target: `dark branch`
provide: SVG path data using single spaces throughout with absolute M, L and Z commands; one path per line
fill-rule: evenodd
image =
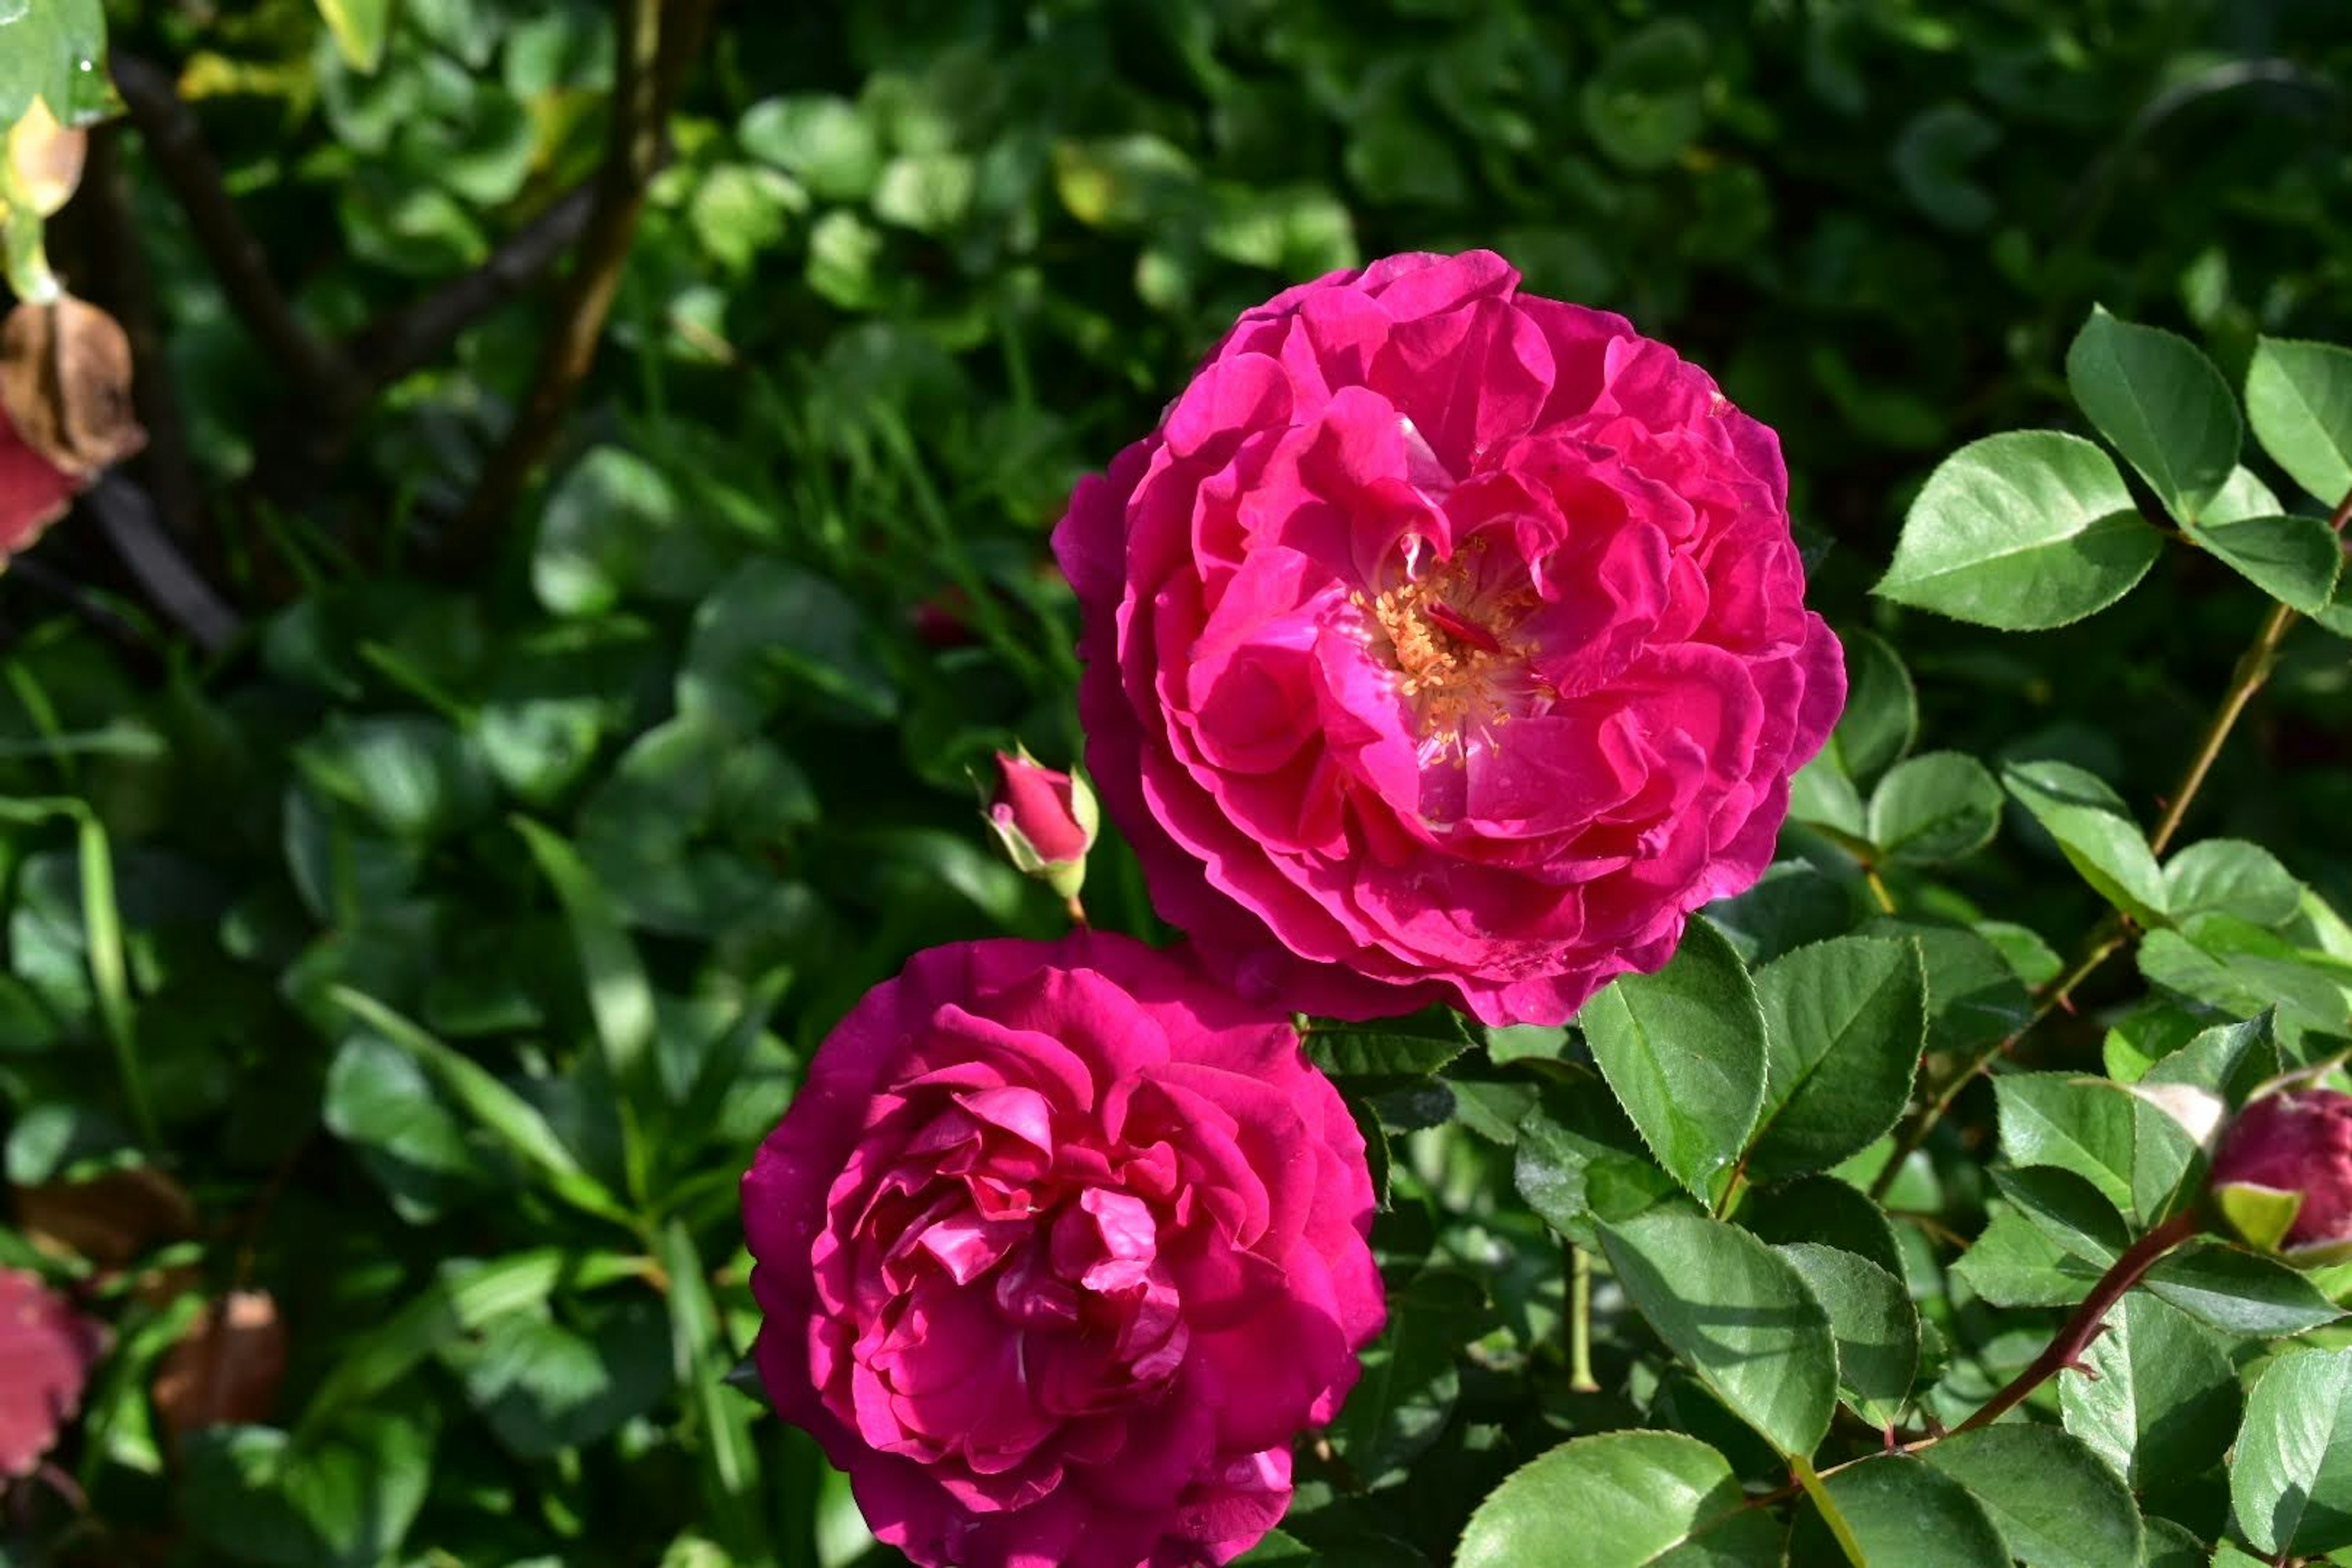
M 435 361 L 474 321 L 520 295 L 540 279 L 584 234 L 596 202 L 594 184 L 583 182 L 502 243 L 482 264 L 372 324 L 345 342 L 345 353 L 370 387 L 384 386 Z
M 484 560 L 495 544 L 497 531 L 554 444 L 566 414 L 593 363 L 633 241 L 650 181 L 663 161 L 664 120 L 700 46 L 716 0 L 614 0 L 619 63 L 610 137 L 579 253 L 526 396 L 506 439 L 487 463 L 479 482 L 436 552 L 445 569 L 462 570 Z
M 186 217 L 240 320 L 308 395 L 340 409 L 356 399 L 360 389 L 352 368 L 332 345 L 314 333 L 299 317 L 272 278 L 265 254 L 229 198 L 217 163 L 205 145 L 195 117 L 180 98 L 171 76 L 156 65 L 118 49 L 110 57 L 114 83 L 157 168 Z
M 208 584 L 178 550 L 158 518 L 155 503 L 142 489 L 118 475 L 102 477 L 83 499 L 114 549 L 152 603 L 205 651 L 215 652 L 235 639 L 244 629 L 239 616 Z

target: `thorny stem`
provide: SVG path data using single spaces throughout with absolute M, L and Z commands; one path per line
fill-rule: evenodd
M 2042 1384 L 2068 1367 L 2078 1367 L 2081 1356 L 2105 1328 L 2106 1316 L 2117 1302 L 2163 1257 L 2199 1231 L 2201 1221 L 2193 1210 L 2179 1214 L 2145 1234 L 2116 1260 L 2040 1356 L 1954 1431 L 1961 1434 L 1990 1424 L 2022 1401 Z

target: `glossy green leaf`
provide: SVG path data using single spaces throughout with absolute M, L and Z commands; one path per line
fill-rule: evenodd
M 2004 799 L 2000 784 L 1979 761 L 1959 752 L 1937 752 L 1909 758 L 1888 773 L 1870 796 L 1866 836 L 1890 862 L 1930 866 L 1963 858 L 1990 843 L 1998 830 Z
M 2124 1477 L 2135 1491 L 2162 1493 L 2203 1474 L 2220 1462 L 2238 1425 L 2240 1395 L 2237 1375 L 2221 1344 L 2210 1331 L 2147 1291 L 2135 1290 L 2108 1312 L 2105 1329 L 2082 1358 L 2088 1375 L 2062 1375 L 2057 1384 L 2063 1425 Z
M 1389 1319 L 1381 1337 L 1363 1352 L 1360 1378 L 1330 1428 L 1333 1442 L 1347 1458 L 1351 1470 L 1367 1487 L 1409 1471 L 1414 1460 L 1433 1444 L 1453 1415 L 1460 1392 L 1460 1361 L 1465 1342 L 1476 1331 L 1486 1305 L 1477 1283 L 1461 1273 L 1435 1272 L 1423 1276 L 1389 1298 Z
M 2193 1242 L 2158 1262 L 2147 1276 L 2146 1288 L 2193 1317 L 2231 1334 L 2274 1337 L 2302 1332 L 2338 1319 L 2343 1311 L 2304 1276 L 2284 1264 L 2231 1246 L 2202 1240 Z
M 2119 473 L 2104 452 L 2089 441 L 2053 431 L 2022 431 L 1988 437 L 1963 447 L 1936 468 L 1907 513 L 1893 562 L 1874 591 L 1883 597 L 2000 630 L 2037 630 L 2066 625 L 2112 605 L 2140 580 L 2161 550 L 2161 537 L 2141 520 Z
M 1965 1487 L 1916 1458 L 1896 1455 L 1869 1458 L 1825 1478 L 1825 1488 L 1870 1563 L 1911 1568 L 2011 1568 L 2011 1556 L 1986 1508 Z M 1832 1566 L 1848 1560 L 1809 1501 L 1801 1503 L 1790 1546 L 1790 1563 Z
M 762 1487 L 761 1449 L 752 1426 L 759 1406 L 726 1384 L 726 1374 L 736 1360 L 709 1287 L 706 1263 L 685 1226 L 674 1218 L 659 1233 L 659 1258 L 669 1282 L 668 1300 L 674 1368 L 689 1403 L 706 1526 L 738 1561 L 765 1559 L 772 1552 Z
M 1638 1133 L 1613 1100 L 1588 1078 L 1561 1093 L 1550 1094 L 1519 1123 L 1513 1173 L 1518 1192 L 1535 1212 L 1563 1235 L 1589 1248 L 1600 1246 L 1595 1224 L 1626 1218 L 1654 1205 L 1677 1190 L 1675 1183 L 1645 1153 Z
M 2044 1166 L 1996 1166 L 1992 1173 L 1997 1186 L 2014 1209 L 2066 1254 L 2094 1267 L 2105 1268 L 2129 1245 L 2129 1235 L 2115 1206 L 2097 1188 L 2070 1169 Z
M 1859 1256 L 1900 1279 L 1904 1271 L 1902 1252 L 1891 1221 L 1882 1208 L 1858 1188 L 1833 1175 L 1815 1174 L 1751 1191 L 1738 1211 L 1739 1224 L 1771 1244 L 1817 1243 Z
M 2046 829 L 2084 879 L 2116 907 L 2146 926 L 2162 923 L 2166 893 L 2162 876 L 2142 831 L 2119 796 L 2097 776 L 2064 762 L 2042 760 L 2011 764 L 2003 772 L 2003 782 L 2011 795 Z
M 1754 985 L 1728 941 L 1704 920 L 1693 920 L 1673 961 L 1654 975 L 1623 975 L 1592 997 L 1576 1017 L 1598 1067 L 1659 1163 L 1693 1194 L 1700 1195 L 1741 1150 L 1762 1106 L 1767 1068 L 1766 1027 Z
M 105 19 L 100 0 L 20 0 L 16 5 L 0 4 L 0 132 L 13 127 L 35 98 L 40 99 L 60 122 L 79 125 L 101 116 L 91 114 L 87 76 L 104 74 L 93 65 L 103 60 L 106 45 Z
M 2136 1101 L 2124 1089 L 2105 1081 L 2053 1073 L 2004 1073 L 1994 1079 L 2002 1150 L 2015 1164 L 2057 1166 L 2088 1179 L 2117 1209 L 2129 1211 L 2133 1204 Z
M 2169 1520 L 2159 1517 L 2147 1517 L 2144 1521 L 2146 1528 L 2146 1542 L 2140 1568 L 2207 1568 L 2210 1561 L 2204 1542 L 2188 1530 Z
M 1520 1568 L 1538 1563 L 1578 1563 L 1582 1568 L 1643 1568 L 1664 1562 L 1686 1542 L 1706 1537 L 1727 1562 L 1778 1562 L 1779 1530 L 1747 1504 L 1741 1487 L 1723 1456 L 1695 1437 L 1665 1431 L 1620 1431 L 1579 1437 L 1542 1454 L 1507 1477 L 1473 1513 L 1453 1561 L 1454 1568 Z
M 2069 385 L 2076 402 L 2098 430 L 2142 474 L 2170 514 L 2182 522 L 2196 521 L 2236 468 L 2243 435 L 2236 400 L 2221 374 L 2198 348 L 2176 333 L 2119 321 L 2102 307 L 2095 307 L 2070 347 L 2065 363 Z
M 859 201 L 870 194 L 883 168 L 882 150 L 876 129 L 854 103 L 835 96 L 812 94 L 763 100 L 744 112 L 738 133 L 745 151 L 786 171 L 803 183 L 813 195 L 826 201 Z
M 1585 81 L 1580 101 L 1585 131 L 1604 153 L 1628 170 L 1654 172 L 1671 164 L 1697 135 L 1705 121 L 1708 49 L 1705 30 L 1685 17 L 1662 18 L 1621 37 Z
M 190 1435 L 181 1492 L 189 1522 L 199 1536 L 238 1561 L 283 1568 L 370 1568 L 394 1553 L 428 1495 L 436 1438 L 435 1423 L 425 1415 L 390 1409 L 355 1411 L 300 1438 L 264 1426 L 216 1426 Z
M 599 1311 L 585 1332 L 529 1308 L 498 1316 L 443 1347 L 442 1359 L 462 1382 L 467 1399 L 510 1453 L 525 1459 L 539 1458 L 602 1440 L 626 1420 L 646 1415 L 675 1387 L 670 1342 L 661 1308 L 646 1291 Z
M 2053 1307 L 2071 1305 L 2083 1300 L 2103 1274 L 2104 1267 L 2083 1260 L 2062 1248 L 2026 1215 L 2005 1207 L 1996 1209 L 1986 1227 L 1952 1267 L 1952 1274 L 1986 1301 L 2000 1307 Z
M 1625 1294 L 1662 1339 L 1731 1410 L 1783 1454 L 1808 1455 L 1824 1436 L 1836 1398 L 1836 1346 L 1828 1317 L 1792 1266 L 1756 1237 L 1738 1228 L 1677 1205 L 1664 1205 L 1601 1229 L 1602 1247 Z
M 2100 1568 L 2138 1563 L 2143 1548 L 2143 1527 L 2137 1506 L 2118 1473 L 2083 1442 L 2053 1426 L 2012 1421 L 1953 1435 L 1923 1451 L 1928 1465 L 1961 1485 L 1983 1506 L 2013 1555 L 2042 1568 Z
M 415 1057 L 374 1035 L 361 1033 L 348 1037 L 338 1049 L 328 1072 L 320 1116 L 331 1132 L 354 1147 L 364 1169 L 382 1186 L 401 1218 L 412 1224 L 429 1222 L 452 1205 L 488 1191 L 498 1173 L 468 1138 L 463 1123 L 443 1100 L 423 1065 Z
M 1861 1417 L 1883 1428 L 1891 1428 L 1899 1417 L 1917 1369 L 1919 1352 L 1919 1318 L 1900 1278 L 1870 1260 L 1835 1247 L 1798 1242 L 1775 1248 L 1797 1271 L 1828 1316 L 1836 1345 L 1841 1394 Z
M 345 62 L 356 71 L 373 73 L 381 66 L 391 23 L 394 0 L 317 0 L 318 9 Z
M 2254 435 L 2266 452 L 2304 490 L 2330 508 L 2352 491 L 2352 350 L 2335 344 L 2264 337 L 2258 342 L 2247 373 L 2244 401 Z
M 1352 1026 L 1319 1026 L 1309 1029 L 1304 1037 L 1310 1058 L 1328 1074 L 1363 1092 L 1375 1092 L 1425 1079 L 1461 1056 L 1469 1047 L 1470 1039 L 1456 1027 L 1449 1026 L 1425 1034 Z
M 343 986 L 334 986 L 330 994 L 340 1007 L 419 1061 L 459 1106 L 537 1173 L 551 1194 L 591 1215 L 627 1224 L 628 1213 L 610 1193 L 589 1173 L 537 1107 L 478 1065 L 374 999 Z
M 513 821 L 562 905 L 575 946 L 599 1044 L 611 1079 L 627 1094 L 646 1084 L 656 1021 L 654 996 L 640 958 L 609 898 L 570 843 L 539 824 L 519 816 Z
M 2200 524 L 2188 530 L 2189 537 L 2272 597 L 2305 615 L 2321 615 L 2332 602 L 2343 565 L 2343 543 L 2323 520 L 2297 515 L 2276 515 L 2226 522 Z
M 1884 638 L 1866 631 L 1843 633 L 1848 680 L 1848 700 L 1832 737 L 1848 776 L 1859 780 L 1871 779 L 1903 759 L 1915 742 L 1919 726 L 1918 700 L 1913 682 L 1899 655 Z
M 1766 1181 L 1829 1168 L 1865 1146 L 1894 1125 L 1904 1109 L 1925 1041 L 1926 992 L 1919 951 L 1911 943 L 1851 936 L 1797 949 L 1758 972 L 1754 984 L 1766 1023 L 1769 1059 L 1764 1101 L 1747 1155 L 1750 1174 Z
M 2245 840 L 2219 838 L 2198 841 L 2174 853 L 2163 867 L 2166 908 L 2174 918 L 2183 920 L 2203 912 L 2225 912 L 2261 926 L 2275 928 L 2293 919 L 2301 904 L 2304 886 L 2268 849 Z
M 2352 1545 L 2352 1350 L 2291 1349 L 2268 1363 L 2249 1394 L 2229 1473 L 2233 1517 L 2247 1541 L 2265 1553 L 2309 1557 Z

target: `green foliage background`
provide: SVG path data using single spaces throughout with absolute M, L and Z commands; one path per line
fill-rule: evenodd
M 48 240 L 61 276 L 131 322 L 183 437 L 132 468 L 247 630 L 210 653 L 182 634 L 85 515 L 0 580 L 0 850 L 9 971 L 0 982 L 0 1125 L 16 1190 L 153 1165 L 187 1190 L 196 1215 L 110 1270 L 0 1227 L 0 1258 L 79 1281 L 117 1337 L 66 1462 L 90 1499 L 0 1545 L 31 1562 L 887 1563 L 813 1447 L 720 1381 L 754 1331 L 734 1184 L 814 1045 L 857 995 L 929 942 L 1061 929 L 1057 901 L 991 857 L 965 771 L 1017 737 L 1050 763 L 1076 756 L 1074 611 L 1044 544 L 1072 480 L 1141 433 L 1236 311 L 1297 279 L 1402 248 L 1498 248 L 1539 292 L 1627 311 L 1782 432 L 1822 604 L 1853 650 L 1855 714 L 1801 795 L 1783 869 L 1698 941 L 1771 1016 L 1835 985 L 1881 998 L 1849 1075 L 1873 1108 L 1874 1042 L 1906 1027 L 1947 1073 L 2013 1034 L 2119 884 L 2077 874 L 2085 810 L 2150 819 L 2269 603 L 2210 552 L 2168 548 L 2133 595 L 2095 619 L 2003 638 L 1871 597 L 1917 487 L 1946 452 L 1990 431 L 2095 428 L 2068 394 L 2068 350 L 2093 307 L 2187 334 L 2240 387 L 2259 338 L 2352 337 L 2352 30 L 2337 0 L 1833 0 L 1637 4 L 879 1 L 724 7 L 677 109 L 600 360 L 543 483 L 477 540 L 452 522 L 529 382 L 546 318 L 543 283 L 346 417 L 257 340 L 138 135 L 124 131 Z M 1622 1464 L 1717 1498 L 1780 1480 L 1815 1429 L 1720 1384 L 1638 1281 L 1696 1247 L 1650 1152 L 1704 1197 L 1704 1156 L 1636 1141 L 1593 1074 L 1639 1110 L 1607 1021 L 1573 1038 L 1506 1032 L 1427 1049 L 1318 1045 L 1392 1137 L 1393 1205 L 1380 1225 L 1396 1325 L 1265 1563 L 1567 1563 L 1463 1536 L 1478 1500 L 1567 1436 L 1652 1426 L 1496 1496 L 1540 1521 Z M 1821 1252 L 1738 1270 L 1727 1300 L 1908 1328 L 1913 1376 L 1845 1372 L 1844 1454 L 1902 1414 L 1957 1421 L 2027 1363 L 2122 1237 L 2173 1197 L 2029 1129 L 2083 1142 L 2065 1073 L 2134 1075 L 2196 1034 L 2275 1004 L 2288 1061 L 2343 1042 L 2352 932 L 2352 696 L 2343 641 L 2305 624 L 2205 786 L 2186 837 L 2257 840 L 2276 854 L 2210 906 L 2249 930 L 2172 927 L 2095 974 L 1989 1087 L 1976 1081 L 1874 1208 L 1868 1150 L 1807 1144 L 1808 1113 L 1758 1147 L 1747 1231 Z M 276 283 L 312 331 L 363 360 L 387 314 L 474 267 L 596 167 L 614 67 L 604 7 L 446 1 L 110 7 L 112 42 L 175 77 Z M 1995 1529 L 1972 1497 L 2029 1495 L 2099 1453 L 2058 1511 L 2133 1524 L 2152 1562 L 2199 1562 L 2236 1517 L 2219 1460 L 2261 1341 L 2223 1335 L 2181 1305 L 2135 1295 L 2101 1382 L 2042 1396 L 2076 1447 L 2006 1436 L 1839 1476 L 1854 1530 L 1949 1508 L 1955 1552 Z M 268 1422 L 165 1441 L 147 1398 L 155 1366 L 209 1297 L 235 1284 L 275 1293 L 291 1355 Z M 2129 1411 L 2087 1409 L 2142 1359 L 2213 1440 L 2145 1447 Z M 1594 1393 L 1570 1386 L 1564 1234 L 1597 1273 Z M 1087 894 L 1102 924 L 1157 934 L 1130 858 L 1107 837 Z M 2267 1335 L 2325 1319 L 2326 1301 L 2244 1279 L 2199 1297 L 2274 1298 Z M 2009 1518 L 1990 1560 L 2115 1562 L 2078 1539 L 2053 1553 Z M 0 66 L 0 123 L 34 90 Z

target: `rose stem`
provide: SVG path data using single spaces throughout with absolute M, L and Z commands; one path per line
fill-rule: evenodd
M 1066 900 L 1066 911 L 1074 927 L 1084 929 L 1088 927 L 1089 923 L 1086 910 L 1078 895 L 1073 893 Z
M 2206 727 L 2147 843 L 2153 855 L 2160 857 L 2179 830 L 2221 750 L 2252 700 L 2272 674 L 2278 651 L 2300 615 L 2290 606 L 2275 604 L 2234 668 L 2229 687 Z M 1979 1057 L 1942 1089 L 1898 1139 L 1894 1152 L 1870 1190 L 1874 1198 L 1883 1198 L 1906 1157 L 1922 1143 L 1961 1089 L 2014 1047 L 2019 1039 L 2065 1001 L 2070 992 L 2128 941 L 2128 931 L 2111 919 L 2093 931 L 2074 964 L 2049 987 L 2027 1025 L 1993 1049 Z M 2352 492 L 2347 492 L 2332 512 L 2328 524 L 2340 537 L 2352 521 Z
M 1869 1568 L 1868 1559 L 1853 1532 L 1851 1526 L 1831 1498 L 1821 1477 L 1806 1456 L 1793 1455 L 1790 1457 L 1791 1470 L 1799 1484 L 1810 1498 L 1849 1563 L 1855 1568 Z
M 1954 1431 L 1961 1434 L 1988 1425 L 2025 1399 L 2035 1388 L 2067 1367 L 2078 1365 L 2081 1357 L 2105 1325 L 2106 1315 L 2160 1258 L 2199 1231 L 2201 1224 L 2192 1209 L 2177 1215 L 2143 1235 L 2115 1261 L 2039 1357 Z
M 1593 1374 L 1591 1361 L 1591 1263 L 1589 1254 L 1572 1243 L 1567 1245 L 1570 1267 L 1570 1372 L 1571 1390 L 1580 1393 L 1598 1393 L 1601 1387 Z

